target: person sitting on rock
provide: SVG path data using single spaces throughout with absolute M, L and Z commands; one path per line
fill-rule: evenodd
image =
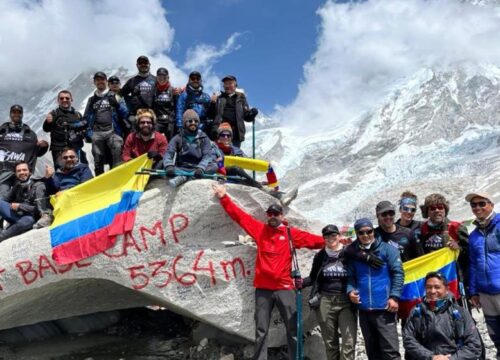
M 287 334 L 288 356 L 290 360 L 296 359 L 297 315 L 295 292 L 295 288 L 302 288 L 302 282 L 299 277 L 295 283 L 291 276 L 292 251 L 291 244 L 296 248 L 320 249 L 325 245 L 322 237 L 294 227 L 289 227 L 285 220 L 282 207 L 277 204 L 273 204 L 267 208 L 267 223 L 261 222 L 236 205 L 227 194 L 226 186 L 217 184 L 213 186 L 214 194 L 218 197 L 223 208 L 227 214 L 255 240 L 257 247 L 257 256 L 255 266 L 254 286 L 255 290 L 255 348 L 254 359 L 267 359 L 267 338 L 272 310 L 276 305 L 284 322 Z
M 425 296 L 422 303 L 415 305 L 403 330 L 403 342 L 407 360 L 421 360 L 425 359 L 438 360 L 471 360 L 480 359 L 482 352 L 482 346 L 480 336 L 471 315 L 455 302 L 448 289 L 448 282 L 445 276 L 437 272 L 429 272 L 425 278 Z
M 126 162 L 147 153 L 149 158 L 153 159 L 155 163 L 161 163 L 166 152 L 168 145 L 167 139 L 162 133 L 155 131 L 156 119 L 155 113 L 150 109 L 138 109 L 137 114 L 136 131 L 128 135 L 122 153 L 122 160 Z
M 93 178 L 92 172 L 87 164 L 81 163 L 79 161 L 78 156 L 75 150 L 71 148 L 66 148 L 62 150 L 60 158 L 61 167 L 55 171 L 53 167 L 47 166 L 45 173 L 45 181 L 48 194 L 55 194 L 61 191 L 69 189 Z
M 217 170 L 217 165 L 214 161 L 214 155 L 210 140 L 206 134 L 198 128 L 200 123 L 198 115 L 194 110 L 189 109 L 184 112 L 182 119 L 183 123 L 183 128 L 181 132 L 173 137 L 171 142 L 169 143 L 167 151 L 164 157 L 164 165 L 167 177 L 172 179 L 169 182 L 171 186 L 175 187 L 180 185 L 188 180 L 187 174 L 182 174 L 178 176 L 178 172 L 187 172 L 195 178 L 202 178 L 204 174 L 214 174 Z
M 31 229 L 37 220 L 39 220 L 39 228 L 50 225 L 51 220 L 45 184 L 41 181 L 36 181 L 32 178 L 28 163 L 24 162 L 18 162 L 15 167 L 15 172 L 16 180 L 13 186 L 6 196 L 0 200 L 0 216 L 9 222 L 10 226 L 5 230 L 0 230 L 0 241 L 4 240 L 23 233 Z

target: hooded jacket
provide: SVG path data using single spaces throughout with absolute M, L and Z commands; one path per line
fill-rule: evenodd
M 198 130 L 191 138 L 185 130 L 174 136 L 168 145 L 167 151 L 164 157 L 164 167 L 170 166 L 174 166 L 192 168 L 200 168 L 205 171 L 207 167 L 214 159 L 214 155 L 211 143 L 208 137 L 203 131 Z
M 207 117 L 207 109 L 210 107 L 211 99 L 209 95 L 203 92 L 203 87 L 201 86 L 196 90 L 193 89 L 188 85 L 184 91 L 180 94 L 177 100 L 176 111 L 176 125 L 180 130 L 183 126 L 182 118 L 185 110 L 191 109 L 195 111 L 198 115 L 200 119 L 200 125 L 202 130 L 203 124 Z

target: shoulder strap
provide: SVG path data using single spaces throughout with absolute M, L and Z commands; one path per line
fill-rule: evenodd
M 293 241 L 291 232 L 291 228 L 288 226 L 286 226 L 287 230 L 288 237 L 290 249 L 292 260 L 292 278 L 299 277 L 300 277 L 300 268 L 299 268 L 297 256 L 295 247 L 293 245 Z

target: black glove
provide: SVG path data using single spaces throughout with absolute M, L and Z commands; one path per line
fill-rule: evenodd
M 176 176 L 175 171 L 175 167 L 173 166 L 167 166 L 165 170 L 166 175 L 168 178 L 172 178 Z
M 380 269 L 385 263 L 381 258 L 372 253 L 368 253 L 363 251 L 359 251 L 357 255 L 358 255 L 359 259 L 369 264 L 372 268 L 376 269 Z
M 155 151 L 149 151 L 148 153 L 147 151 L 147 156 L 149 159 L 153 159 L 155 161 L 159 161 L 163 159 L 162 155 Z
M 198 168 L 194 171 L 193 176 L 198 179 L 202 178 L 202 177 L 204 173 L 204 171 L 200 168 Z
M 257 108 L 251 108 L 249 111 L 249 117 L 251 118 L 255 118 L 258 114 L 259 113 Z

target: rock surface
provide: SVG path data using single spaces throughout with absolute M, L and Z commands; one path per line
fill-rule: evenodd
M 104 253 L 71 265 L 59 266 L 52 260 L 49 233 L 48 229 L 34 230 L 20 236 L 6 240 L 0 244 L 0 297 L 2 304 L 0 311 L 0 330 L 39 322 L 104 311 L 152 305 L 160 305 L 181 315 L 204 322 L 233 335 L 252 341 L 254 334 L 254 290 L 252 286 L 255 254 L 255 246 L 238 241 L 243 232 L 224 212 L 211 190 L 212 181 L 204 180 L 188 183 L 176 190 L 169 189 L 163 181 L 156 180 L 143 195 L 138 209 L 135 227 L 131 235 L 119 237 L 114 247 Z M 265 220 L 265 208 L 276 200 L 258 189 L 229 184 L 229 193 L 242 207 L 258 218 Z M 270 341 L 277 346 L 284 342 L 281 320 L 275 315 Z M 297 214 L 291 212 L 286 215 L 292 224 L 310 229 L 311 224 Z M 304 250 L 301 254 L 304 275 L 311 262 L 312 252 Z

